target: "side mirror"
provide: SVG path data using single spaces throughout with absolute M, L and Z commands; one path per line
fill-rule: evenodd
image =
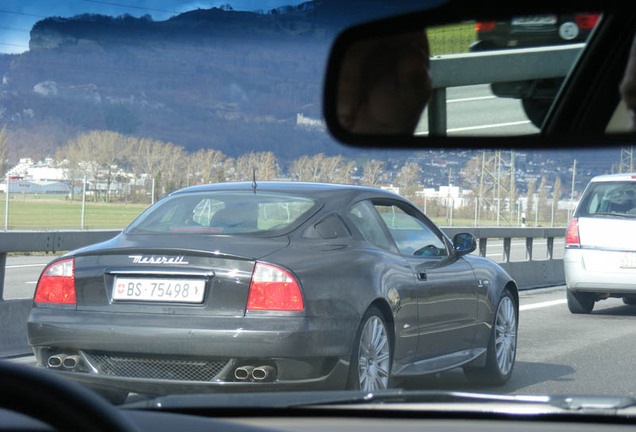
M 477 245 L 475 237 L 469 233 L 460 233 L 455 235 L 453 239 L 453 248 L 457 256 L 460 256 L 468 254 L 472 252 L 476 249 Z

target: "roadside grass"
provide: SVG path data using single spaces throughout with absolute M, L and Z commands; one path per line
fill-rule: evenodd
M 59 197 L 52 196 L 42 197 L 15 198 L 11 196 L 9 203 L 8 229 L 14 230 L 79 229 L 81 225 L 81 211 L 82 205 L 80 201 L 69 201 Z M 145 209 L 149 206 L 145 204 L 113 203 L 97 203 L 86 201 L 84 229 L 119 228 L 124 228 Z M 5 219 L 5 196 L 0 193 L 0 229 L 4 229 Z
M 42 230 L 65 229 L 79 229 L 81 225 L 81 201 L 68 201 L 65 196 L 30 196 L 12 195 L 9 204 L 9 230 Z M 112 203 L 98 203 L 87 201 L 84 228 L 89 229 L 123 229 L 147 208 L 150 204 Z M 463 218 L 455 217 L 452 222 L 452 226 L 461 227 L 475 227 L 474 218 Z M 4 230 L 5 195 L 0 193 L 0 230 Z M 443 227 L 451 226 L 449 218 L 445 217 L 430 217 L 436 224 Z M 479 219 L 477 226 L 482 227 L 491 227 L 496 226 L 496 220 L 490 219 Z M 503 218 L 500 222 L 501 227 L 518 227 L 516 218 L 508 223 Z M 550 227 L 550 221 L 543 221 L 539 220 L 537 227 Z M 554 221 L 554 227 L 565 227 L 568 222 Z M 532 218 L 526 222 L 526 227 L 534 227 L 536 221 Z
M 470 44 L 476 40 L 475 23 L 471 22 L 467 23 L 463 23 L 427 28 L 427 34 L 429 41 L 431 56 L 446 54 L 451 54 L 464 53 L 468 52 Z

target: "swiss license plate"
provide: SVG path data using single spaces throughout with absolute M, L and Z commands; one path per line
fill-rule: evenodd
M 538 15 L 536 16 L 530 16 L 516 17 L 512 19 L 512 25 L 553 25 L 557 23 L 557 19 L 556 15 Z
M 204 298 L 206 281 L 201 279 L 177 279 L 155 278 L 138 278 L 116 277 L 114 283 L 112 294 L 113 300 L 128 300 L 145 301 L 168 302 L 191 303 L 202 303 Z
M 620 268 L 631 269 L 636 269 L 636 253 L 624 253 L 621 259 L 620 266 Z

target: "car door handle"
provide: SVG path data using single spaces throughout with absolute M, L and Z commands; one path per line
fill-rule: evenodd
M 427 280 L 427 276 L 426 272 L 422 271 L 418 271 L 420 272 L 417 272 L 417 276 L 418 280 L 425 281 Z

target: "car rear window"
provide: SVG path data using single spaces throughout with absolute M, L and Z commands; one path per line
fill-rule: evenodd
M 577 217 L 623 217 L 627 216 L 632 217 L 636 217 L 636 182 L 628 181 L 613 181 L 611 182 L 593 182 L 586 190 L 580 204 L 577 209 Z
M 178 233 L 232 234 L 273 232 L 285 229 L 304 219 L 317 204 L 314 200 L 287 194 L 239 191 L 229 192 L 214 192 L 179 194 L 165 199 L 147 211 L 128 228 L 127 233 Z

